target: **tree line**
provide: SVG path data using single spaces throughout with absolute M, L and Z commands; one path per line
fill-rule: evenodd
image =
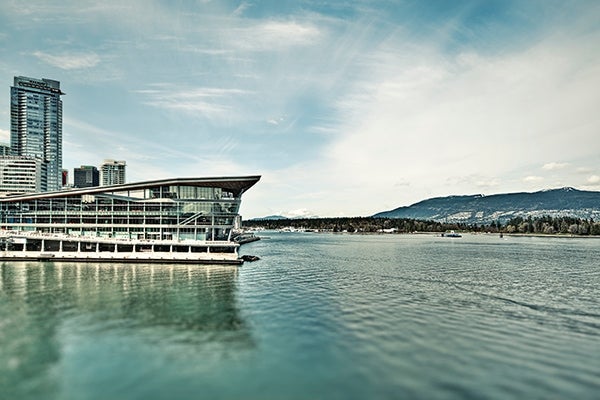
M 596 222 L 592 219 L 586 219 L 571 217 L 559 217 L 544 216 L 535 218 L 527 218 L 517 217 L 510 220 L 502 228 L 504 232 L 509 233 L 559 234 L 586 235 L 600 235 L 600 222 Z
M 451 230 L 466 232 L 514 233 L 533 234 L 559 234 L 584 235 L 600 235 L 600 222 L 596 222 L 592 219 L 586 219 L 571 217 L 562 217 L 543 216 L 531 218 L 516 217 L 504 222 L 496 221 L 486 224 L 472 224 L 452 222 L 453 223 L 425 220 L 364 217 L 311 218 L 289 219 L 255 219 L 242 222 L 245 228 L 252 228 L 261 227 L 268 230 L 278 230 L 286 228 L 334 232 L 365 233 L 388 232 L 408 233 L 415 232 L 426 232 L 439 233 Z

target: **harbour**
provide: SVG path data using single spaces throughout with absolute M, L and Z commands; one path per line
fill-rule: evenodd
M 0 384 L 10 398 L 28 399 L 102 398 L 126 395 L 130 398 L 194 397 L 200 393 L 209 398 L 325 398 L 365 399 L 560 398 L 594 399 L 599 390 L 598 337 L 600 333 L 597 292 L 600 277 L 595 263 L 600 255 L 596 240 L 572 238 L 510 237 L 501 240 L 495 235 L 465 235 L 459 240 L 443 240 L 433 235 L 367 235 L 286 233 L 268 232 L 270 239 L 247 243 L 244 250 L 262 258 L 241 268 L 213 265 L 158 265 L 139 263 L 4 262 L 0 264 L 0 315 L 4 324 L 0 344 Z
M 0 54 L 4 94 L 0 96 L 0 400 L 161 400 L 165 399 L 324 400 L 600 400 L 600 120 L 600 23 L 600 1 L 335 1 L 20 1 L 0 1 Z

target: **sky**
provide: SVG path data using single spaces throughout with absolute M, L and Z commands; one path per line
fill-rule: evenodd
M 309 0 L 87 1 L 3 0 L 0 4 L 0 74 L 4 95 L 0 95 L 0 142 L 10 142 L 10 89 L 15 75 L 60 80 L 63 97 L 63 168 L 71 170 L 81 165 L 100 165 L 104 159 L 126 160 L 128 182 L 175 177 L 262 175 L 260 182 L 244 194 L 240 212 L 245 219 L 268 216 L 366 216 L 436 196 L 534 191 L 569 186 L 585 190 L 600 190 L 600 2 L 559 0 L 417 1 L 368 0 L 346 1 Z

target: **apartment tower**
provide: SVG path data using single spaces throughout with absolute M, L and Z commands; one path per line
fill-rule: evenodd
M 31 158 L 39 161 L 43 166 L 42 170 L 43 176 L 40 183 L 40 191 L 53 191 L 62 189 L 62 103 L 60 96 L 65 94 L 60 90 L 60 82 L 48 79 L 38 79 L 19 76 L 14 78 L 14 84 L 11 88 L 11 151 L 13 156 Z
M 108 159 L 103 162 L 100 168 L 102 186 L 121 184 L 125 184 L 125 174 L 126 162 Z

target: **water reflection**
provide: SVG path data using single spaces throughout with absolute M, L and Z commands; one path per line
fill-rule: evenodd
M 166 266 L 138 264 L 2 263 L 0 267 L 0 386 L 10 398 L 25 398 L 55 392 L 61 376 L 57 376 L 58 364 L 64 369 L 65 358 L 73 362 L 74 347 L 81 345 L 83 349 L 93 348 L 93 340 L 110 338 L 117 347 L 124 342 L 161 345 L 161 351 L 177 349 L 170 357 L 206 352 L 223 356 L 230 352 L 255 347 L 249 329 L 241 316 L 236 300 L 237 268 L 225 266 Z

